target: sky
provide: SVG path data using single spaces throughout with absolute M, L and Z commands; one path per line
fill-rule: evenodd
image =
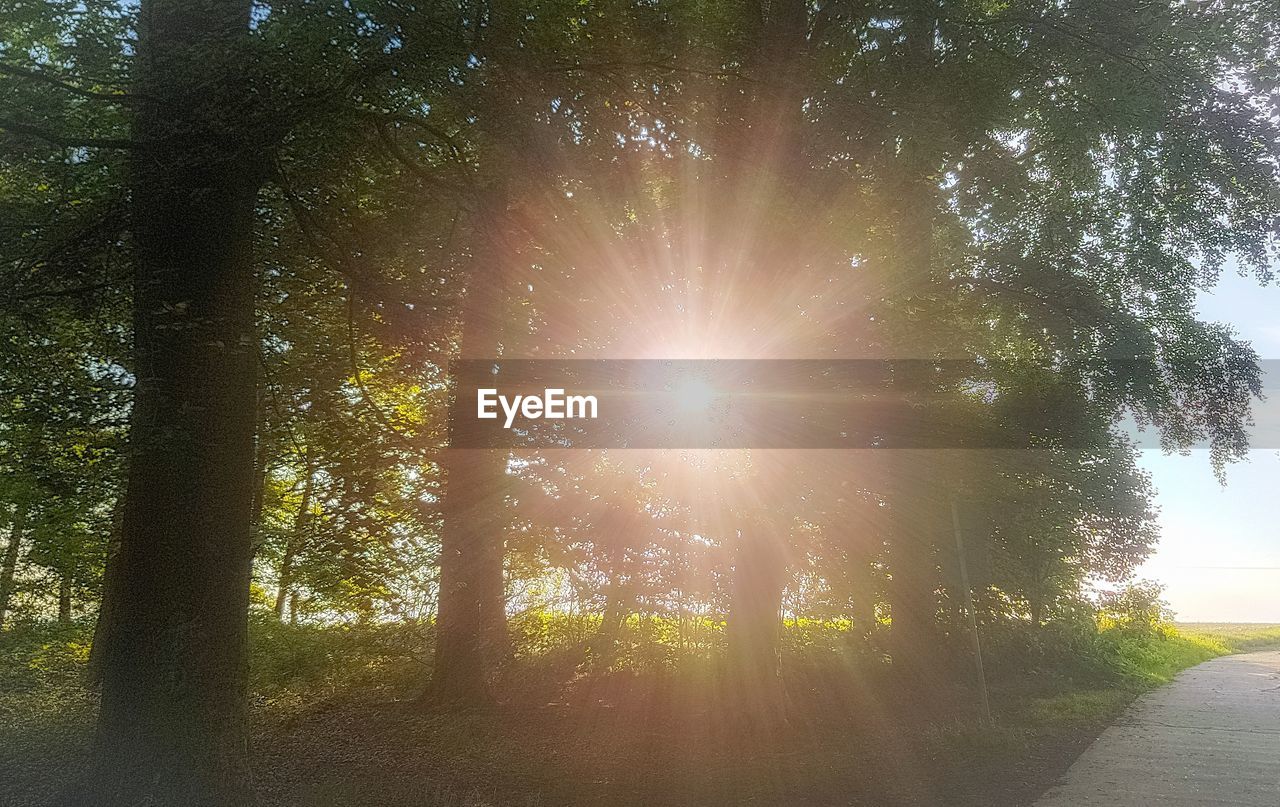
M 1160 512 L 1161 539 L 1156 552 L 1137 573 L 1142 578 L 1156 580 L 1166 585 L 1165 595 L 1180 622 L 1280 622 L 1280 450 L 1276 441 L 1267 440 L 1268 448 L 1254 448 L 1247 462 L 1229 466 L 1225 487 L 1215 480 L 1206 450 L 1195 450 L 1186 456 L 1166 455 L 1154 448 L 1142 451 L 1141 465 L 1151 473 Z M 1201 293 L 1197 305 L 1202 319 L 1231 324 L 1243 339 L 1250 341 L 1262 360 L 1280 360 L 1280 285 L 1261 286 L 1254 278 L 1242 278 L 1229 269 L 1212 293 Z M 1272 361 L 1271 372 L 1280 371 L 1280 362 Z

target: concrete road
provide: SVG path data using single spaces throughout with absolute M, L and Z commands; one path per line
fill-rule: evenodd
M 1261 652 L 1214 659 L 1182 673 L 1170 684 L 1142 697 L 1094 742 L 1068 771 L 1060 784 L 1035 803 L 1035 807 L 1132 807 L 1222 805 L 1277 807 L 1280 803 L 1280 652 Z

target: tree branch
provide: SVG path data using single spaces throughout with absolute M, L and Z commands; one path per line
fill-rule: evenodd
M 0 62 L 0 73 L 27 79 L 54 86 L 84 98 L 122 103 L 131 103 L 134 97 L 122 91 L 103 91 L 91 90 L 66 81 L 38 70 L 34 70 Z
M 104 281 L 75 287 L 23 293 L 13 295 L 9 298 L 15 302 L 21 302 L 42 299 L 46 299 L 62 297 L 73 297 L 109 288 L 112 284 Z
M 137 141 L 125 139 L 66 136 L 39 127 L 0 117 L 0 131 L 7 131 L 16 135 L 25 135 L 62 148 L 96 148 L 126 150 L 132 150 L 142 147 Z

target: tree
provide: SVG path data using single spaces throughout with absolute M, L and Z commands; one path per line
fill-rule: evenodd
M 253 466 L 256 360 L 254 321 L 253 219 L 258 190 L 267 175 L 251 77 L 247 72 L 250 4 L 239 0 L 202 0 L 190 3 L 149 0 L 140 6 L 136 76 L 132 89 L 131 230 L 135 264 L 133 369 L 136 382 L 118 564 L 120 578 L 102 671 L 102 703 L 94 765 L 64 800 L 69 804 L 242 804 L 250 801 L 244 697 Z
M 7 540 L 3 559 L 0 563 L 0 630 L 4 627 L 5 619 L 8 615 L 14 590 L 14 578 L 27 527 L 27 514 L 28 504 L 24 501 L 20 501 L 15 504 L 11 513 L 7 514 Z
M 920 684 L 938 664 L 956 584 L 945 576 L 952 497 L 979 512 L 997 562 L 985 614 L 1035 626 L 1059 617 L 1091 577 L 1124 578 L 1153 543 L 1148 486 L 1113 423 L 1127 412 L 1158 428 L 1170 449 L 1208 440 L 1218 470 L 1246 450 L 1244 423 L 1260 387 L 1256 356 L 1227 329 L 1197 320 L 1192 302 L 1230 253 L 1265 280 L 1277 245 L 1275 25 L 1265 4 L 918 0 L 876 4 L 727 2 L 250 3 L 245 0 L 145 0 L 138 9 L 19 4 L 1 21 L 0 184 L 0 504 L 10 521 L 0 567 L 0 603 L 26 615 L 71 616 L 105 586 L 95 652 L 104 676 L 98 767 L 69 803 L 235 803 L 243 801 L 245 618 L 251 602 L 281 617 L 436 618 L 430 702 L 467 706 L 502 697 L 509 608 L 549 591 L 600 617 L 586 656 L 614 661 L 633 615 L 701 624 L 747 702 L 770 721 L 782 713 L 783 614 L 851 617 L 862 642 L 884 650 Z M 859 454 L 577 455 L 448 447 L 453 359 L 720 356 L 916 359 L 933 374 L 920 392 L 970 432 L 1022 437 L 1036 451 L 962 461 L 938 451 Z M 122 424 L 131 405 L 128 483 L 119 502 Z

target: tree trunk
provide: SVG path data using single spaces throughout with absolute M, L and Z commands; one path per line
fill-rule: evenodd
M 253 547 L 255 554 L 263 541 L 261 526 L 261 519 L 264 506 L 270 459 L 268 453 L 270 447 L 263 432 L 266 422 L 265 406 L 266 392 L 260 387 L 257 391 L 255 438 L 255 451 L 253 497 L 251 504 L 251 520 L 253 539 Z
M 765 730 L 785 719 L 781 674 L 781 620 L 782 600 L 786 579 L 786 552 L 779 536 L 759 531 L 739 533 L 734 568 L 730 611 L 726 623 L 726 634 L 731 694 L 739 707 L 738 711 L 747 728 Z
M 5 626 L 14 588 L 14 580 L 22 541 L 25 532 L 28 507 L 26 503 L 18 503 L 10 524 L 9 537 L 0 571 L 0 630 Z
M 278 587 L 274 610 L 277 618 L 283 620 L 286 606 L 290 596 L 294 563 L 297 555 L 305 544 L 310 518 L 310 512 L 313 495 L 315 471 L 308 458 L 306 469 L 306 475 L 300 503 L 281 561 L 278 579 Z
M 934 668 L 933 662 L 939 644 L 937 614 L 939 605 L 938 590 L 940 576 L 937 567 L 937 536 L 935 520 L 930 518 L 933 501 L 925 480 L 919 478 L 926 460 L 919 452 L 899 452 L 900 470 L 891 516 L 894 531 L 888 550 L 888 567 L 891 577 L 888 587 L 891 625 L 890 632 L 893 661 L 903 682 L 923 688 L 927 685 L 926 679 Z
M 118 558 L 123 520 L 123 498 L 116 502 L 112 516 L 112 523 L 104 569 L 102 591 L 98 614 L 91 643 L 86 675 L 87 682 L 91 685 L 101 684 L 101 680 L 105 650 L 109 643 L 108 638 L 113 631 L 114 605 L 119 598 L 120 579 Z
M 505 474 L 505 452 L 498 458 L 491 451 L 479 449 L 450 449 L 446 461 L 448 489 L 445 497 L 435 664 L 429 694 L 433 700 L 466 706 L 483 706 L 492 701 L 491 681 L 507 652 L 505 603 L 503 523 L 500 518 Z
M 445 473 L 436 644 L 432 679 L 424 695 L 424 702 L 444 702 L 464 706 L 485 706 L 492 701 L 491 681 L 508 652 L 505 604 L 503 508 L 508 451 L 449 448 L 440 462 Z M 495 145 L 500 166 L 495 175 L 500 178 L 483 190 L 477 205 L 475 243 L 470 258 L 457 355 L 464 359 L 492 359 L 499 353 L 513 260 L 517 248 L 509 201 L 513 175 L 529 168 L 518 161 L 530 148 L 520 133 L 527 128 L 523 113 L 497 90 L 500 85 L 512 81 L 503 60 L 521 46 L 516 37 L 526 11 L 516 2 L 491 2 L 484 60 L 495 74 L 481 87 L 483 112 L 480 123 Z
M 936 533 L 927 513 L 940 495 L 932 471 L 937 457 L 926 451 L 897 450 L 893 459 L 896 469 L 888 495 L 893 523 L 890 544 L 890 595 L 894 662 L 905 679 L 920 685 L 933 668 L 929 658 L 937 646 L 937 608 Z M 894 272 L 885 278 L 885 294 L 896 302 L 889 342 L 898 358 L 933 359 L 940 349 L 918 311 L 928 310 L 933 285 L 934 222 L 937 203 L 936 159 L 925 137 L 916 137 L 920 122 L 907 121 L 896 168 L 900 181 L 897 196 L 896 248 L 898 259 Z M 924 101 L 932 90 L 937 13 L 936 0 L 923 0 L 907 9 L 905 24 L 906 71 L 904 96 L 919 99 L 915 109 L 929 109 Z
M 247 118 L 251 99 L 245 75 L 251 3 L 246 0 L 143 0 L 139 13 L 133 140 L 141 144 L 131 161 L 132 240 L 135 258 L 134 317 L 136 382 L 118 569 L 120 581 L 103 658 L 101 710 L 94 758 L 83 779 L 62 797 L 64 806 L 234 807 L 253 802 L 248 764 L 245 703 L 256 377 L 252 245 L 254 207 L 263 172 L 247 132 L 260 130 Z
M 432 682 L 427 693 L 432 700 L 464 705 L 483 706 L 492 700 L 491 680 L 507 651 L 505 608 L 503 513 L 507 452 L 483 449 L 449 448 L 442 461 L 446 476 L 442 529 L 436 651 Z M 479 210 L 480 225 L 464 307 L 459 354 L 467 359 L 494 358 L 499 350 L 507 276 L 512 251 L 505 189 L 495 188 L 486 193 Z
M 72 620 L 72 581 L 70 572 L 63 570 L 59 574 L 58 622 L 63 625 L 69 624 Z
M 876 627 L 876 581 L 869 559 L 860 556 L 855 562 L 851 572 L 852 582 L 852 600 L 851 607 L 853 622 L 851 633 L 856 643 L 863 648 L 870 646 Z
M 624 549 L 621 557 L 609 557 L 608 561 L 611 568 L 610 578 L 605 591 L 606 604 L 599 629 L 590 639 L 586 649 L 593 662 L 606 667 L 610 665 L 616 660 L 618 648 L 628 617 L 635 605 L 636 599 L 630 579 L 629 571 L 623 568 L 626 554 Z M 624 577 L 629 579 L 624 583 Z
M 781 287 L 790 273 L 798 269 L 795 262 L 799 216 L 806 202 L 809 168 L 805 147 L 804 85 L 811 64 L 808 38 L 810 5 L 802 0 L 780 0 L 766 4 L 751 3 L 749 35 L 755 39 L 743 65 L 750 77 L 732 115 L 724 115 L 729 171 L 727 184 L 749 209 L 724 204 L 720 220 L 728 244 L 735 244 L 732 262 L 741 261 L 742 219 L 757 220 L 772 236 L 755 243 L 749 283 L 768 293 Z M 785 532 L 769 515 L 760 522 L 743 524 L 737 534 L 730 609 L 726 622 L 728 677 L 732 713 L 742 729 L 763 742 L 773 735 L 772 729 L 786 720 L 781 671 L 782 601 L 787 571 Z M 758 194 L 760 181 L 768 183 L 770 194 Z M 778 502 L 761 504 L 766 509 Z
M 1044 599 L 1037 595 L 1033 595 L 1030 599 L 1030 611 L 1031 623 L 1034 628 L 1040 628 L 1043 624 Z

